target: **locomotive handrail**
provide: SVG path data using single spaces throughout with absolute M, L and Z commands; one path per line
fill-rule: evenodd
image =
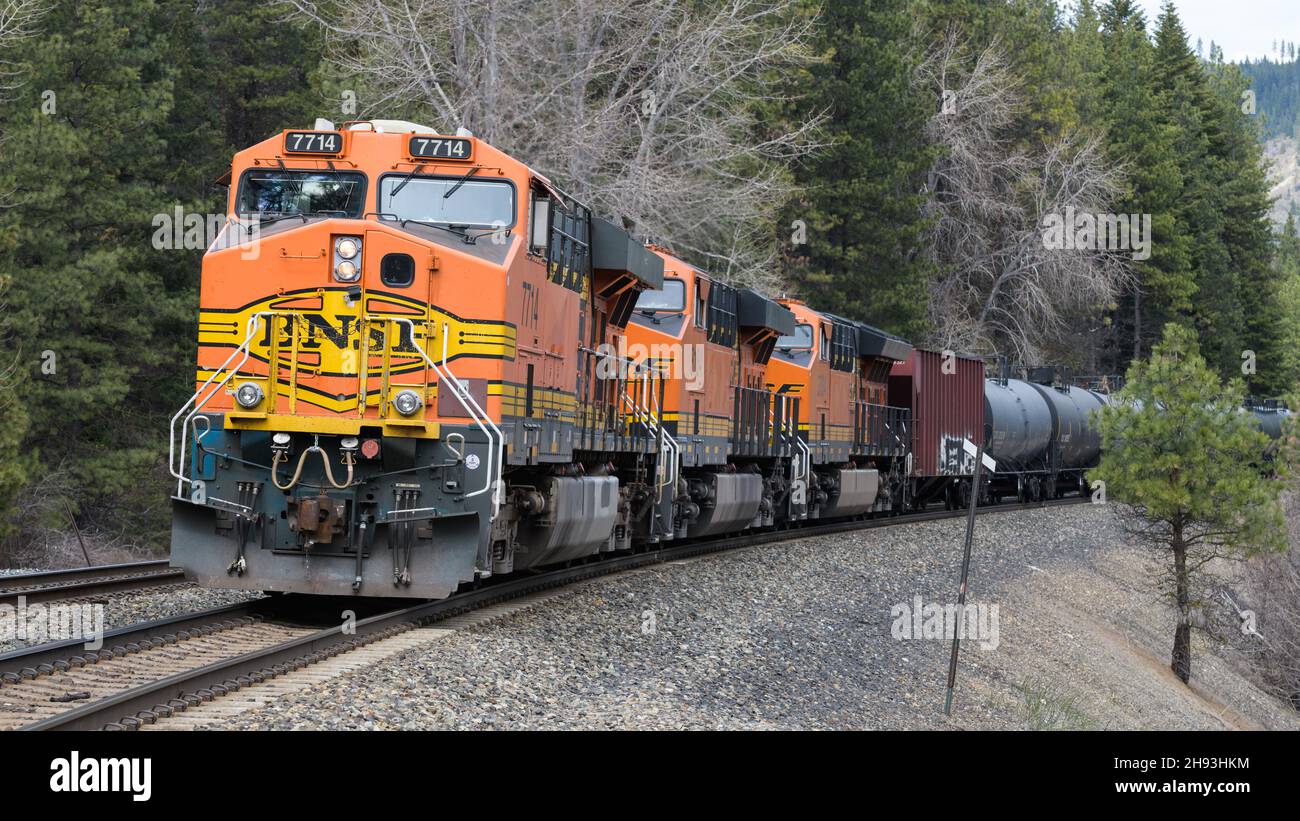
M 636 420 L 645 425 L 653 437 L 658 440 L 660 457 L 656 466 L 656 488 L 658 497 L 662 497 L 662 489 L 676 484 L 679 473 L 680 447 L 673 436 L 662 428 L 662 416 L 658 395 L 651 389 L 650 382 L 655 373 L 649 362 L 642 362 L 607 352 L 580 346 L 579 351 L 595 356 L 610 359 L 630 368 L 629 378 L 625 380 L 621 398 L 629 414 Z M 627 387 L 634 384 L 639 374 L 641 385 L 638 399 Z M 661 473 L 664 481 L 659 481 Z
M 633 413 L 651 432 L 660 442 L 660 457 L 657 472 L 663 471 L 664 480 L 660 482 L 656 479 L 657 498 L 661 498 L 664 487 L 675 486 L 679 472 L 678 467 L 680 449 L 673 436 L 663 429 L 660 415 L 651 409 L 649 400 L 646 396 L 653 397 L 657 407 L 657 399 L 649 388 L 650 372 L 648 368 L 642 377 L 643 387 L 643 397 L 640 402 L 624 389 L 624 399 L 630 407 Z
M 660 405 L 658 395 L 651 390 L 649 383 L 650 376 L 648 372 L 645 378 L 647 392 L 654 404 L 654 416 L 658 429 L 657 436 L 664 447 L 661 447 L 661 458 L 666 450 L 668 458 L 666 462 L 665 473 L 665 481 L 659 486 L 660 496 L 664 487 L 674 487 L 679 473 L 678 462 L 680 449 L 676 442 L 674 437 L 662 429 L 662 409 Z
M 450 383 L 462 405 L 470 414 L 471 418 L 488 439 L 489 446 L 487 480 L 484 488 L 464 494 L 467 499 L 492 490 L 492 511 L 490 521 L 494 521 L 498 515 L 501 502 L 500 480 L 495 474 L 501 471 L 503 459 L 501 452 L 504 445 L 504 437 L 499 428 L 477 402 L 464 385 L 446 365 L 449 327 L 447 323 L 442 324 L 442 367 L 433 361 L 416 340 L 414 322 L 410 319 L 395 317 L 381 317 L 406 326 L 410 329 L 412 346 L 439 377 L 440 390 L 444 382 Z
M 251 343 L 257 331 L 259 322 L 265 317 L 271 316 L 275 312 L 266 311 L 253 314 L 248 321 L 248 331 L 244 340 L 177 412 L 171 419 L 169 431 L 169 473 L 178 480 L 177 489 L 177 496 L 182 495 L 185 484 L 192 484 L 193 480 L 184 475 L 185 451 L 187 440 L 187 432 L 191 421 L 198 413 L 243 366 L 247 361 L 251 352 Z M 180 452 L 176 451 L 176 422 L 199 398 L 242 351 L 243 357 L 235 368 L 227 372 L 225 376 L 206 397 L 193 408 L 186 417 L 181 429 Z

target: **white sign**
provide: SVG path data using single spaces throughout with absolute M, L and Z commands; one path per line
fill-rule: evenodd
M 963 445 L 964 451 L 972 457 L 975 457 L 979 452 L 978 448 L 969 439 L 965 439 Z M 982 454 L 982 463 L 987 470 L 992 473 L 996 471 L 996 462 L 987 454 Z
M 469 454 L 465 460 L 466 465 L 469 470 L 477 470 L 480 464 L 480 458 L 475 454 Z

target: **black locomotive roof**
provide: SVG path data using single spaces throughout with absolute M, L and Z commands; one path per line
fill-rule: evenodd
M 592 267 L 598 270 L 624 271 L 632 275 L 642 282 L 648 290 L 663 289 L 664 263 L 663 258 L 649 250 L 623 229 L 604 219 L 593 216 L 591 222 L 591 245 Z
M 913 348 L 910 342 L 862 322 L 845 318 L 831 314 L 825 314 L 826 317 L 832 319 L 835 323 L 847 325 L 855 329 L 857 333 L 858 356 L 902 361 L 907 359 Z
M 869 325 L 857 322 L 859 352 L 860 356 L 869 356 L 900 361 L 907 359 L 913 348 L 910 342 Z
M 738 322 L 742 327 L 767 328 L 781 335 L 792 335 L 795 330 L 795 316 L 791 311 L 765 295 L 752 289 L 744 288 L 739 291 Z

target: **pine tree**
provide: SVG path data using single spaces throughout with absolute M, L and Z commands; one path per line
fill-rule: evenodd
M 1115 315 L 1116 345 L 1109 353 L 1111 366 L 1121 371 L 1131 359 L 1141 358 L 1156 330 L 1179 313 L 1190 310 L 1197 287 L 1190 265 L 1190 242 L 1177 214 L 1184 181 L 1174 150 L 1178 137 L 1177 127 L 1165 117 L 1160 90 L 1150 82 L 1156 67 L 1156 50 L 1148 38 L 1144 14 L 1133 0 L 1110 0 L 1099 9 L 1107 67 L 1102 78 L 1102 105 L 1099 113 L 1107 138 L 1110 157 L 1129 168 L 1129 192 L 1116 209 L 1122 213 L 1152 215 L 1151 258 L 1134 263 L 1136 287 L 1122 300 Z
M 7 314 L 6 293 L 9 284 L 4 277 L 0 277 L 0 557 L 5 556 L 4 542 L 13 535 L 18 493 L 30 480 L 35 458 L 24 446 L 29 421 L 24 402 L 26 395 L 26 371 L 23 366 L 33 358 L 30 351 L 25 351 L 11 332 Z M 11 245 L 0 235 L 0 250 L 11 251 Z
M 309 126 L 320 101 L 312 80 L 322 59 L 318 36 L 282 22 L 278 10 L 252 0 L 197 4 L 183 0 L 91 0 L 59 4 L 44 22 L 46 36 L 23 43 L 15 59 L 28 65 L 30 79 L 0 113 L 5 138 L 0 190 L 11 191 L 19 206 L 0 211 L 0 277 L 10 280 L 7 349 L 21 345 L 27 433 L 14 415 L 0 420 L 0 494 L 9 499 L 18 462 L 7 457 L 11 449 L 40 458 L 40 472 L 59 472 L 76 491 L 72 502 L 101 526 L 115 526 L 140 542 L 162 543 L 167 516 L 165 471 L 167 420 L 193 389 L 197 276 L 203 248 L 152 248 L 155 215 L 171 216 L 176 206 L 201 215 L 224 213 L 225 192 L 213 185 L 234 152 L 289 126 Z
M 831 0 L 822 11 L 819 46 L 826 59 L 811 69 L 801 107 L 829 115 L 826 130 L 834 145 L 796 171 L 796 181 L 806 188 L 806 199 L 791 210 L 790 221 L 803 220 L 807 229 L 807 246 L 796 247 L 789 276 L 815 307 L 868 320 L 900 334 L 915 336 L 924 329 L 926 273 L 919 248 L 922 227 L 920 191 L 931 155 L 920 133 L 933 101 L 921 99 L 911 85 L 912 64 L 904 43 L 912 21 L 905 0 Z
M 1200 598 L 1201 567 L 1216 557 L 1239 558 L 1261 552 L 1286 550 L 1287 538 L 1279 500 L 1282 484 L 1263 475 L 1259 462 L 1269 440 L 1241 410 L 1242 394 L 1239 382 L 1224 386 L 1199 354 L 1194 332 L 1181 325 L 1170 323 L 1148 362 L 1138 362 L 1130 369 L 1122 400 L 1103 408 L 1098 419 L 1103 441 L 1101 465 L 1089 474 L 1090 481 L 1103 482 L 1108 500 L 1120 502 L 1118 510 L 1130 534 L 1154 550 L 1160 559 L 1156 587 L 1174 606 L 1177 619 L 1170 666 L 1184 683 L 1190 679 L 1192 667 L 1190 634 Z
M 1287 375 L 1284 364 L 1287 357 L 1279 331 L 1284 325 L 1280 296 L 1281 280 L 1273 274 L 1271 259 L 1274 249 L 1269 185 L 1258 118 L 1245 113 L 1240 106 L 1249 81 L 1237 67 L 1219 62 L 1211 66 L 1209 79 L 1219 127 L 1210 136 L 1216 174 L 1211 200 L 1220 215 L 1222 228 L 1219 238 L 1238 288 L 1243 320 L 1240 336 L 1241 350 L 1224 352 L 1224 374 L 1240 372 L 1244 351 L 1254 352 L 1255 372 L 1247 374 L 1248 387 L 1255 393 L 1278 396 L 1293 390 L 1296 382 Z
M 1272 275 L 1278 284 L 1278 308 L 1279 320 L 1275 328 L 1281 354 L 1277 386 L 1269 392 L 1276 396 L 1290 396 L 1300 389 L 1300 233 L 1297 229 L 1296 214 L 1292 211 L 1276 241 L 1276 251 L 1272 264 Z
M 12 330 L 29 352 L 50 351 L 52 371 L 32 355 L 25 402 L 32 421 L 27 446 L 41 455 L 44 470 L 64 471 L 86 495 L 112 498 L 141 487 L 159 464 L 162 438 L 134 392 L 137 381 L 162 363 L 156 336 L 156 315 L 166 312 L 169 300 L 160 280 L 149 272 L 149 224 L 160 200 L 155 180 L 165 175 L 165 143 L 159 130 L 171 103 L 171 74 L 162 61 L 165 44 L 151 29 L 158 10 L 152 0 L 91 0 L 57 5 L 46 21 L 48 35 L 23 43 L 21 57 L 30 64 L 32 79 L 5 111 L 6 167 L 21 206 L 3 212 L 0 221 L 13 238 L 13 251 L 0 259 L 0 274 L 11 280 Z
M 1156 61 L 1153 76 L 1165 120 L 1172 126 L 1174 156 L 1179 166 L 1182 186 L 1175 208 L 1176 224 L 1189 245 L 1188 263 L 1198 294 L 1190 310 L 1176 308 L 1198 328 L 1203 356 L 1222 376 L 1245 371 L 1254 389 L 1266 392 L 1280 387 L 1282 355 L 1277 342 L 1277 286 L 1269 275 L 1270 231 L 1267 219 L 1269 201 L 1257 126 L 1239 106 L 1247 83 L 1236 67 L 1226 66 L 1218 53 L 1206 64 L 1198 60 L 1191 50 L 1173 2 L 1165 0 L 1155 36 Z
M 1240 362 L 1245 316 L 1241 300 L 1241 284 L 1222 239 L 1226 228 L 1219 204 L 1219 187 L 1223 180 L 1224 125 L 1221 111 L 1211 93 L 1201 64 L 1188 49 L 1186 35 L 1172 0 L 1165 0 L 1155 37 L 1156 59 L 1153 78 L 1158 91 L 1162 115 L 1171 128 L 1174 140 L 1172 154 L 1180 169 L 1181 189 L 1173 206 L 1177 228 L 1187 243 L 1188 253 L 1184 263 L 1196 284 L 1196 304 L 1179 308 L 1199 329 L 1204 357 L 1221 373 L 1225 373 L 1233 361 Z

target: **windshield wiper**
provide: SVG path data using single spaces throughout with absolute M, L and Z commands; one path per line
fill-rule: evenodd
M 294 218 L 301 218 L 304 223 L 308 222 L 308 215 L 301 212 L 293 212 L 289 213 L 281 213 L 261 216 L 256 226 L 259 227 L 287 219 Z M 248 222 L 247 231 L 251 234 L 254 228 L 254 223 Z
M 313 216 L 321 216 L 336 215 L 345 218 L 349 216 L 347 211 L 339 209 L 331 209 L 307 212 L 294 212 L 265 215 L 260 218 L 258 223 L 259 227 L 292 218 L 300 218 L 305 223 L 309 222 L 309 218 Z M 248 223 L 248 232 L 252 234 L 253 224 Z
M 443 195 L 443 199 L 450 198 L 460 187 L 480 170 L 481 166 L 477 165 L 473 167 L 450 188 Z
M 680 317 L 684 315 L 684 311 L 670 309 L 656 308 L 642 308 L 637 310 L 643 316 L 649 319 L 653 324 L 657 325 L 661 324 L 665 320 L 658 315 L 660 314 L 667 314 L 671 316 Z
M 415 177 L 421 174 L 423 169 L 422 165 L 416 165 L 411 172 L 402 179 L 402 180 L 388 195 L 390 199 L 394 197 Z
M 477 237 L 468 233 L 467 227 L 455 224 L 423 220 L 409 218 L 400 220 L 401 227 L 405 227 L 409 223 L 413 223 L 447 231 L 461 237 L 466 244 L 474 244 Z

